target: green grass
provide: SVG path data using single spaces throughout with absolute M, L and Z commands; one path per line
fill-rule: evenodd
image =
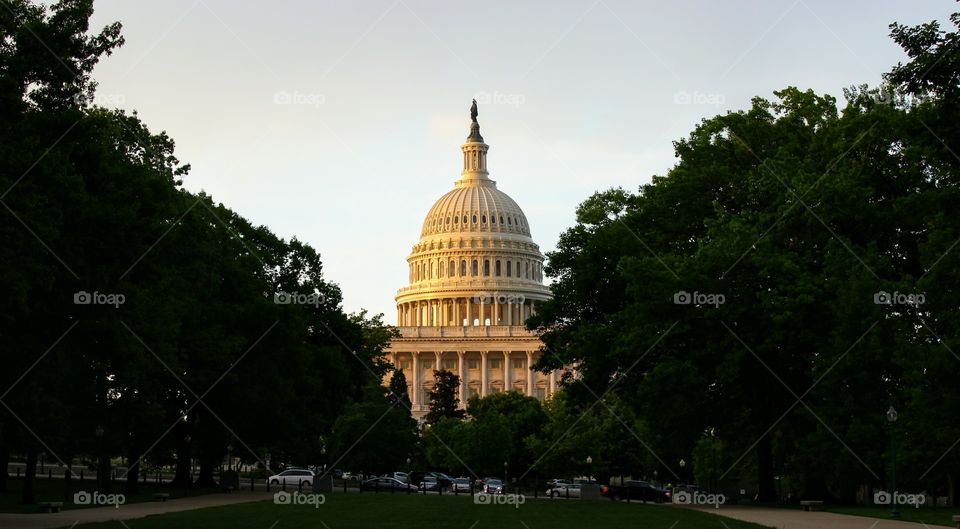
M 915 508 L 904 506 L 899 509 L 901 520 L 905 521 L 952 527 L 956 524 L 950 520 L 953 515 L 960 515 L 960 508 Z M 876 518 L 890 518 L 890 507 L 886 506 L 826 506 L 824 510 L 841 514 L 846 514 Z
M 38 502 L 51 501 L 63 502 L 63 510 L 92 507 L 84 505 L 74 505 L 73 500 L 73 493 L 81 490 L 91 492 L 96 490 L 95 481 L 89 479 L 82 481 L 75 479 L 71 481 L 71 491 L 66 491 L 64 481 L 60 479 L 49 480 L 45 477 L 37 479 L 34 484 L 35 496 Z M 23 479 L 10 477 L 8 481 L 9 492 L 0 493 L 0 513 L 36 513 L 40 508 L 36 505 L 23 505 L 20 501 Z M 147 501 L 153 501 L 152 494 L 156 492 L 162 492 L 169 493 L 171 499 L 183 497 L 186 492 L 182 489 L 174 489 L 151 482 L 139 484 L 139 495 L 125 495 L 126 504 Z M 190 491 L 190 496 L 219 492 L 219 489 L 194 489 Z M 112 493 L 124 493 L 125 484 L 121 482 L 113 482 Z
M 476 505 L 470 497 L 374 494 L 327 494 L 326 502 L 318 507 L 298 505 L 276 505 L 271 501 L 256 502 L 152 516 L 125 522 L 129 529 L 252 529 L 318 528 L 451 529 L 593 529 L 645 528 L 678 529 L 760 529 L 761 526 L 688 509 L 667 506 L 628 504 L 622 502 L 530 499 L 518 507 L 511 505 Z M 75 529 L 117 529 L 117 522 L 78 525 Z

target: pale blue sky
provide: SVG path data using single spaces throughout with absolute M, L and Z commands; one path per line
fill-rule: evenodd
M 101 104 L 136 110 L 154 131 L 166 130 L 176 141 L 178 157 L 194 166 L 184 185 L 195 192 L 202 189 L 246 217 L 287 238 L 297 236 L 321 251 L 327 278 L 343 287 L 345 309 L 384 312 L 394 324 L 393 295 L 407 280 L 406 256 L 417 239 L 426 210 L 460 177 L 460 146 L 468 132 L 470 99 L 486 93 L 491 101 L 479 107 L 482 132 L 490 146 L 490 176 L 525 209 L 535 240 L 545 252 L 554 248 L 559 234 L 573 223 L 575 206 L 596 190 L 616 186 L 633 189 L 674 164 L 672 141 L 686 135 L 702 117 L 747 107 L 751 98 L 792 84 L 841 97 L 843 86 L 872 83 L 904 56 L 888 36 L 887 24 L 943 20 L 958 4 L 947 0 L 844 2 L 815 0 L 647 2 L 619 0 L 464 2 L 408 0 L 239 2 L 230 0 L 96 1 L 95 28 L 115 19 L 123 22 L 126 45 L 97 68 Z

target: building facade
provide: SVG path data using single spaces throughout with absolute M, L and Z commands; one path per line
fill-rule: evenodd
M 440 197 L 426 215 L 419 240 L 408 257 L 409 283 L 396 294 L 397 322 L 401 336 L 392 340 L 387 352 L 394 365 L 403 371 L 409 387 L 414 416 L 420 418 L 428 411 L 428 393 L 434 386 L 434 370 L 447 370 L 459 374 L 461 407 L 472 396 L 513 390 L 542 399 L 552 395 L 557 386 L 557 374 L 544 375 L 530 369 L 540 355 L 541 341 L 523 326 L 524 320 L 536 311 L 537 303 L 550 298 L 550 291 L 542 282 L 543 255 L 532 239 L 527 219 L 520 207 L 491 180 L 487 168 L 488 146 L 481 136 L 474 103 L 470 133 L 462 147 L 463 169 L 452 190 Z

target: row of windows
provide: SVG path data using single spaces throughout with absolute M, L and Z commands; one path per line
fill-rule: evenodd
M 442 362 L 443 370 L 456 371 L 458 359 L 444 359 Z M 526 369 L 526 360 L 521 358 L 516 358 L 511 360 L 513 369 Z M 480 360 L 476 359 L 468 359 L 466 362 L 468 370 L 476 370 L 480 369 Z M 420 362 L 422 370 L 433 370 L 435 362 L 431 359 L 425 359 Z M 501 359 L 488 359 L 488 369 L 501 369 Z M 398 367 L 402 370 L 411 370 L 411 360 L 400 360 Z
M 458 269 L 456 261 L 451 260 L 445 265 L 429 259 L 410 265 L 410 282 L 439 278 L 468 277 L 468 260 L 461 260 Z M 497 259 L 493 261 L 493 268 L 492 272 L 495 277 L 514 277 L 542 281 L 542 265 L 537 262 L 515 260 L 517 261 Z M 470 264 L 470 272 L 469 277 L 480 277 L 480 261 L 474 258 Z M 482 259 L 482 276 L 487 277 L 491 276 L 491 259 Z
M 422 388 L 420 394 L 420 402 L 425 405 L 429 405 L 431 400 L 429 393 L 427 388 Z M 543 387 L 534 388 L 536 398 L 542 402 L 546 399 L 547 393 L 547 389 Z M 475 397 L 480 395 L 479 388 L 475 387 L 467 387 L 467 398 Z M 503 388 L 498 385 L 493 385 L 488 388 L 489 394 L 494 394 L 502 392 Z M 521 393 L 526 393 L 521 386 L 517 386 L 512 389 Z
M 472 224 L 478 224 L 478 220 L 481 225 L 487 224 L 488 218 L 486 214 L 477 215 L 473 214 L 472 216 L 464 215 L 462 217 L 459 215 L 448 216 L 444 219 L 443 217 L 437 216 L 431 219 L 428 225 L 432 228 L 435 228 L 452 225 L 459 225 L 462 218 L 462 224 L 468 224 L 468 219 L 472 221 Z M 519 216 L 490 215 L 489 220 L 491 225 L 495 225 L 499 222 L 500 225 L 514 226 L 525 226 L 525 224 Z

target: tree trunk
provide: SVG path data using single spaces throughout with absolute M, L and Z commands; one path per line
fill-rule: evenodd
M 72 480 L 73 476 L 72 461 L 72 455 L 67 457 L 66 461 L 68 465 L 64 470 L 63 485 L 64 483 L 64 501 L 67 502 L 71 500 L 73 492 L 72 489 Z
M 111 458 L 102 448 L 97 448 L 102 453 L 98 456 L 97 475 L 97 491 L 106 494 L 110 493 L 111 489 Z
M 960 506 L 960 499 L 957 495 L 956 484 L 956 479 L 952 473 L 947 473 L 948 489 L 948 505 L 952 507 L 956 507 Z
M 196 483 L 198 487 L 215 487 L 217 484 L 214 478 L 214 470 L 217 465 L 217 459 L 215 455 L 211 454 L 209 449 L 201 450 L 199 475 Z
M 21 500 L 21 504 L 35 504 L 36 500 L 34 491 L 34 487 L 36 475 L 38 453 L 36 447 L 32 446 L 27 450 L 26 468 L 22 487 Z
M 135 495 L 139 493 L 139 486 L 138 479 L 140 476 L 142 461 L 136 458 L 140 457 L 139 450 L 139 444 L 135 436 L 130 439 L 128 446 L 127 467 L 125 490 L 125 494 L 130 495 Z
M 777 499 L 777 494 L 774 477 L 774 461 L 771 441 L 769 435 L 764 435 L 756 445 L 757 455 L 758 488 L 756 501 L 763 502 L 775 502 Z
M 170 485 L 174 487 L 188 487 L 191 483 L 191 464 L 190 457 L 191 453 L 189 444 L 181 440 L 177 450 L 177 458 L 175 468 L 175 475 Z
M 9 447 L 0 433 L 0 493 L 4 493 L 9 492 L 8 481 L 8 475 L 10 451 Z

